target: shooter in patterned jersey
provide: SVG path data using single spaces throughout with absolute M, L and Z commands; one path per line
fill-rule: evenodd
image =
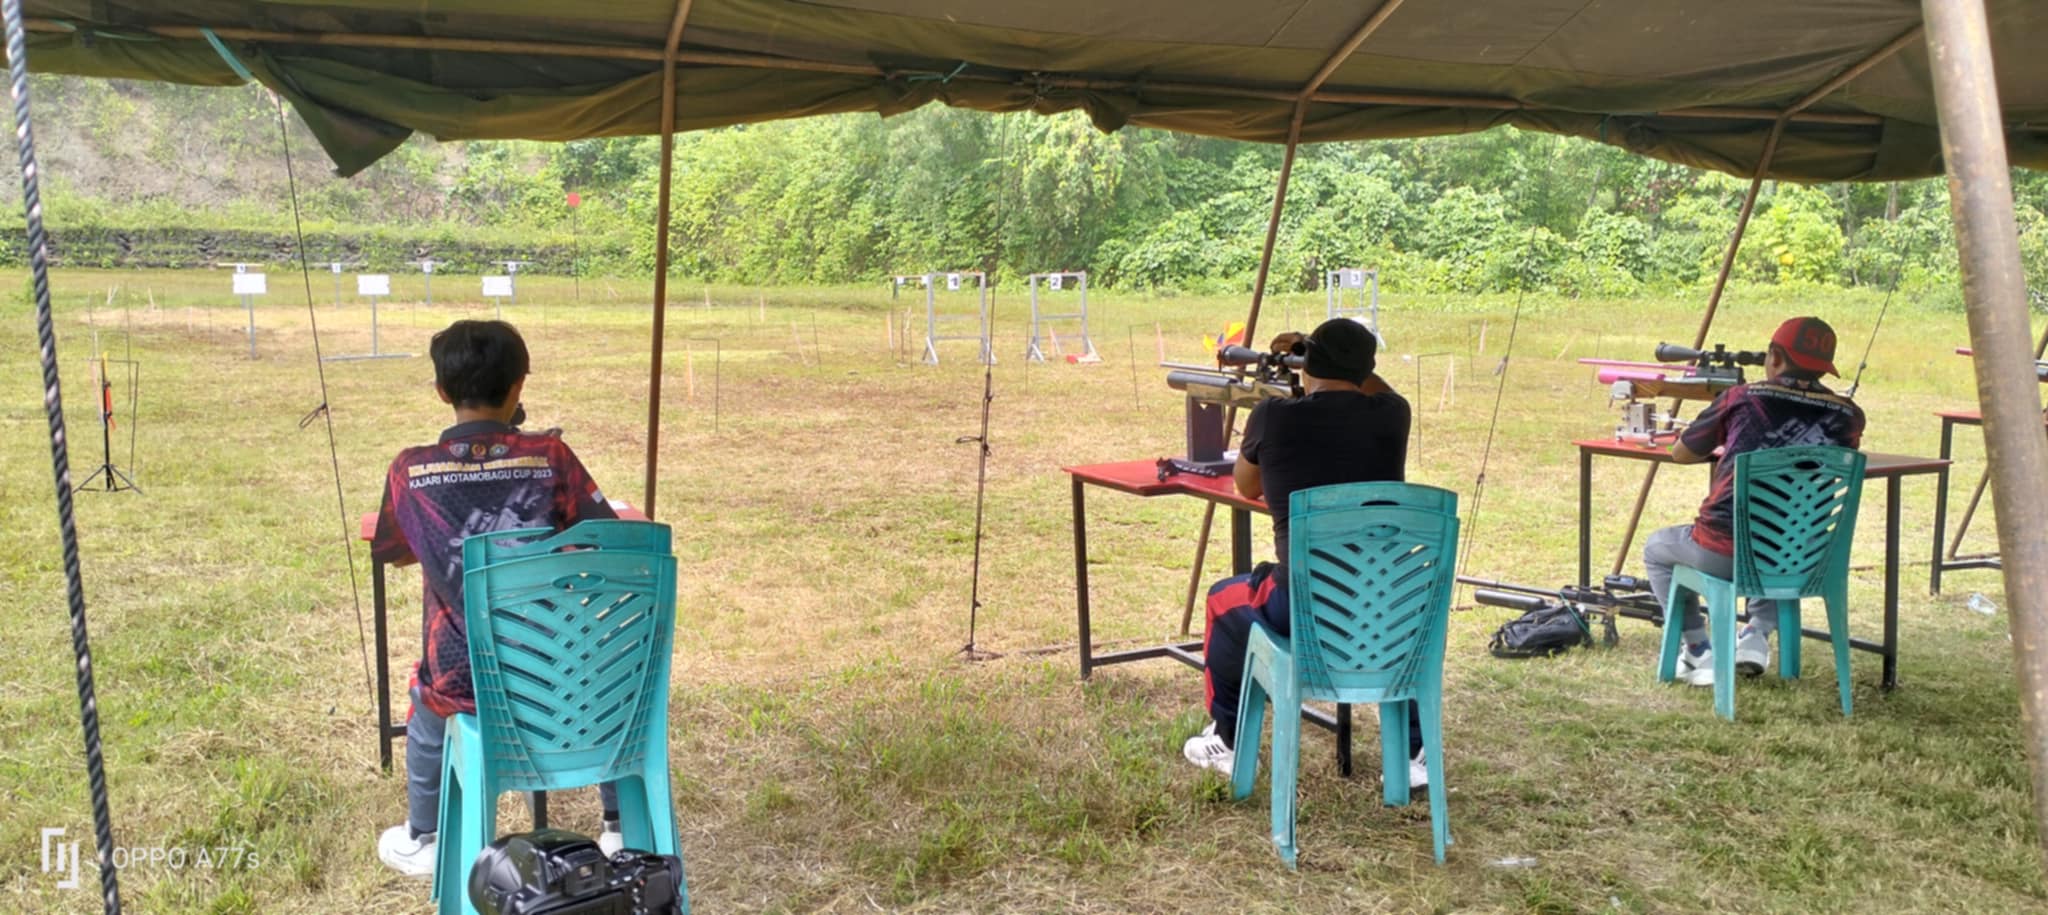
M 434 335 L 430 347 L 439 398 L 453 407 L 456 423 L 443 431 L 436 444 L 404 449 L 391 463 L 372 545 L 374 559 L 395 564 L 420 563 L 423 579 L 423 656 L 413 671 L 406 746 L 409 821 L 385 831 L 377 844 L 381 861 L 409 876 L 431 876 L 434 866 L 446 718 L 476 710 L 465 627 L 462 581 L 463 540 L 477 533 L 535 527 L 565 529 L 581 521 L 616 517 L 605 498 L 559 433 L 526 434 L 513 427 L 530 362 L 526 345 L 515 329 L 506 322 L 462 320 Z M 618 804 L 609 784 L 602 787 L 606 852 L 616 851 Z
M 1659 529 L 1646 540 L 1643 557 L 1658 605 L 1666 604 L 1674 566 L 1683 564 L 1721 578 L 1733 578 L 1734 456 L 1751 450 L 1808 445 L 1859 447 L 1866 419 L 1860 406 L 1820 384 L 1822 374 L 1834 374 L 1835 331 L 1818 317 L 1796 317 L 1783 322 L 1773 334 L 1764 363 L 1765 380 L 1729 387 L 1688 425 L 1672 449 L 1673 461 L 1681 465 L 1716 460 L 1709 491 L 1693 523 Z M 1708 688 L 1714 684 L 1713 651 L 1732 647 L 1711 645 L 1697 596 L 1688 594 L 1680 622 L 1684 645 L 1677 663 L 1677 680 Z M 1750 622 L 1741 629 L 1733 649 L 1735 670 L 1750 677 L 1761 674 L 1770 664 L 1770 635 L 1778 627 L 1775 601 L 1749 600 Z

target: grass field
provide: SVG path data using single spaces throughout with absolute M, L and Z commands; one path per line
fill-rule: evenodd
M 1382 808 L 1376 776 L 1337 777 L 1327 735 L 1312 730 L 1303 751 L 1300 872 L 1289 873 L 1270 851 L 1264 787 L 1245 804 L 1179 758 L 1179 743 L 1202 724 L 1199 677 L 1167 661 L 1077 677 L 1066 464 L 1162 456 L 1177 449 L 1181 415 L 1156 358 L 1199 359 L 1199 335 L 1243 314 L 1241 300 L 1095 296 L 1096 366 L 1025 365 L 1022 296 L 999 296 L 980 645 L 1002 657 L 972 664 L 956 656 L 967 635 L 975 460 L 982 374 L 967 345 L 950 344 L 936 369 L 899 357 L 888 330 L 915 301 L 872 289 L 760 290 L 682 285 L 672 292 L 658 507 L 682 558 L 670 750 L 691 891 L 699 912 L 2023 911 L 2048 905 L 2034 832 L 2005 620 L 1963 608 L 1973 590 L 2003 604 L 1995 573 L 1958 573 L 1939 599 L 1925 594 L 1933 483 L 1906 485 L 1902 688 L 1884 695 L 1873 656 L 1855 656 L 1856 717 L 1839 716 L 1828 653 L 1809 649 L 1805 681 L 1744 681 L 1735 725 L 1714 718 L 1708 693 L 1654 683 L 1655 628 L 1625 621 L 1620 646 L 1546 661 L 1495 661 L 1483 646 L 1508 611 L 1465 607 L 1452 615 L 1446 756 L 1454 846 L 1445 867 L 1431 863 L 1426 807 Z M 273 273 L 252 362 L 221 273 L 58 273 L 56 277 L 75 478 L 100 462 L 87 360 L 93 344 L 141 363 L 134 473 L 145 494 L 80 494 L 77 505 L 118 845 L 250 848 L 254 867 L 132 866 L 121 874 L 132 912 L 425 912 L 427 890 L 376 863 L 375 834 L 403 817 L 403 777 L 378 771 L 356 607 L 369 612 L 366 552 L 345 553 L 325 435 L 299 421 L 321 402 L 299 279 Z M 1528 300 L 1513 325 L 1514 300 L 1386 297 L 1383 372 L 1417 408 L 1410 478 L 1461 492 L 1472 573 L 1562 585 L 1573 572 L 1575 438 L 1601 434 L 1615 419 L 1580 356 L 1642 358 L 1658 340 L 1689 342 L 1703 296 L 1657 301 Z M 40 868 L 40 827 L 91 840 L 32 320 L 13 300 L 0 315 L 0 803 L 0 911 L 96 912 L 92 890 L 60 891 Z M 567 281 L 529 277 L 505 315 L 523 328 L 536 357 L 525 400 L 534 426 L 559 425 L 610 495 L 641 503 L 648 350 L 645 281 Z M 1174 634 L 1202 511 L 1190 501 L 1091 497 L 1097 641 L 1130 645 Z M 1870 450 L 1933 454 L 1936 409 L 1974 403 L 1963 317 L 1896 301 L 1871 352 L 1863 390 Z M 372 511 L 387 460 L 448 424 L 424 358 L 328 364 L 326 372 L 347 512 Z M 1713 339 L 1756 348 L 1782 316 L 1817 311 L 1841 330 L 1843 367 L 1854 366 L 1878 314 L 1878 296 L 1735 288 Z M 447 299 L 475 280 L 447 277 L 436 307 L 387 305 L 379 342 L 386 351 L 423 352 L 431 329 L 492 307 Z M 1871 635 L 1879 617 L 1882 493 L 1874 490 L 1860 531 L 1853 625 Z M 314 313 L 327 354 L 369 349 L 366 307 L 333 305 L 328 276 L 313 277 Z M 1611 558 L 1640 470 L 1607 464 L 1598 477 L 1596 566 Z M 1686 519 L 1705 483 L 1694 471 L 1664 474 L 1645 529 Z M 417 576 L 394 576 L 395 657 L 416 653 Z M 1313 323 L 1320 294 L 1277 298 L 1260 324 L 1267 332 Z M 594 830 L 594 791 L 561 799 L 559 822 Z M 1977 478 L 1982 447 L 1963 435 L 1959 488 Z M 1474 488 L 1498 390 L 1499 417 L 1481 499 Z M 1494 372 L 1513 338 L 1504 391 Z

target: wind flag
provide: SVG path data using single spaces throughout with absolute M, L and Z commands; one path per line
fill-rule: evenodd
M 1246 326 L 1244 322 L 1231 322 L 1219 337 L 1212 337 L 1204 333 L 1202 339 L 1205 350 L 1213 354 L 1218 351 L 1221 347 L 1229 345 L 1244 345 L 1245 333 Z

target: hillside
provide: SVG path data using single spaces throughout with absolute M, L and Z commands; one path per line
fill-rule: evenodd
M 896 117 L 836 116 L 702 132 L 678 137 L 673 254 L 679 275 L 722 283 L 845 283 L 931 270 L 982 269 L 1008 276 L 1052 269 L 1090 269 L 1098 286 L 1231 293 L 1249 288 L 1280 155 L 1276 148 L 1132 129 L 1104 136 L 1079 117 L 1000 116 L 927 108 Z M 1604 297 L 1694 287 L 1711 274 L 1747 182 L 1636 157 L 1614 147 L 1501 129 L 1471 136 L 1305 147 L 1295 173 L 1273 275 L 1279 289 L 1317 289 L 1329 268 L 1375 266 L 1389 291 L 1482 292 L 1523 286 Z M 71 267 L 184 267 L 236 260 L 289 260 L 297 248 L 275 104 L 257 87 L 216 89 L 38 76 L 38 133 L 57 259 Z M 396 270 L 426 255 L 465 271 L 508 256 L 557 272 L 645 274 L 651 267 L 657 143 L 646 137 L 549 144 L 515 141 L 441 143 L 418 136 L 357 177 L 339 180 L 295 116 L 288 129 L 310 257 Z M 1953 239 L 1942 181 L 1882 185 L 1768 186 L 1745 242 L 1737 276 L 1760 283 L 1900 287 L 1910 294 L 1956 299 Z M 2029 273 L 2048 277 L 2048 176 L 2023 172 L 2014 179 Z M 571 190 L 584 201 L 573 215 L 564 200 Z

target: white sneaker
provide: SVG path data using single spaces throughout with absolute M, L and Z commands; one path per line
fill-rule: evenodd
M 597 840 L 597 844 L 603 854 L 608 859 L 619 853 L 624 847 L 622 832 L 612 829 L 607 829 L 601 832 Z
M 1411 789 L 1427 788 L 1429 784 L 1429 775 L 1426 763 L 1426 751 L 1418 751 L 1411 759 L 1409 763 L 1409 780 Z
M 1692 645 L 1682 647 L 1677 660 L 1675 679 L 1695 687 L 1712 687 L 1714 683 L 1714 666 L 1712 648 L 1704 643 L 1699 643 L 1697 653 Z
M 420 878 L 431 878 L 434 872 L 437 858 L 435 835 L 431 834 L 415 838 L 407 824 L 400 824 L 384 831 L 378 840 L 378 855 L 382 862 L 405 876 Z
M 1736 672 L 1744 676 L 1753 677 L 1761 675 L 1767 668 L 1770 662 L 1771 650 L 1769 639 L 1766 634 L 1750 626 L 1746 626 L 1741 630 L 1736 643 L 1734 659 Z
M 1183 754 L 1186 759 L 1197 766 L 1213 770 L 1228 778 L 1233 772 L 1234 753 L 1213 731 L 1213 727 L 1209 730 L 1190 738 L 1184 743 Z

